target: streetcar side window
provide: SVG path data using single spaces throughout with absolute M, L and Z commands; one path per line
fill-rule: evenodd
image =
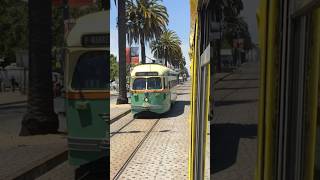
M 166 78 L 163 78 L 163 88 L 166 89 L 167 87 Z
M 110 52 L 102 51 L 98 51 L 94 52 L 88 52 L 81 55 L 75 67 L 75 71 L 74 71 L 72 79 L 71 86 L 74 89 L 79 90 L 86 89 L 84 90 L 101 89 L 105 89 L 109 87 L 108 85 L 109 73 L 108 74 L 109 69 L 109 65 L 107 60 L 108 54 Z
M 132 87 L 133 90 L 145 90 L 146 88 L 146 78 L 138 78 L 134 80 Z

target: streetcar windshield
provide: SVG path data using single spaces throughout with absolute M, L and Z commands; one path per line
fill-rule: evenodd
M 99 51 L 95 52 L 89 52 L 82 55 L 77 62 L 73 76 L 71 85 L 73 89 L 82 90 L 82 89 L 89 90 L 100 89 L 104 89 L 108 88 L 109 71 L 109 67 L 107 59 L 108 56 L 107 56 L 109 52 L 103 51 Z
M 144 78 L 138 78 L 134 80 L 133 84 L 132 89 L 137 90 L 145 90 L 146 88 L 146 79 Z
M 161 89 L 162 87 L 161 82 L 161 78 L 159 77 L 152 77 L 150 78 L 138 78 L 134 80 L 132 87 L 133 90 L 146 90 L 146 89 L 150 90 Z
M 161 89 L 161 78 L 159 77 L 150 77 L 152 78 L 148 78 L 147 81 L 147 89 L 151 90 L 156 89 Z

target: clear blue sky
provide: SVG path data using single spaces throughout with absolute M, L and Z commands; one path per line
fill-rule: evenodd
M 190 20 L 190 15 L 189 0 L 163 0 L 163 5 L 166 6 L 168 14 L 169 14 L 169 22 L 168 29 L 173 30 L 177 33 L 180 38 L 182 42 L 181 49 L 182 47 L 183 54 L 186 59 L 187 64 L 186 66 L 188 70 L 189 68 L 190 62 L 188 53 L 189 47 L 189 42 Z M 111 53 L 118 57 L 118 51 L 117 24 L 116 26 L 117 18 L 117 8 L 114 3 L 114 1 L 111 1 L 111 7 L 110 14 L 111 18 L 110 25 L 111 37 L 110 35 L 111 46 L 110 44 Z M 146 56 L 152 58 L 153 58 L 153 56 L 150 51 L 149 46 L 147 43 L 146 48 Z M 148 59 L 147 57 L 147 61 L 148 63 Z

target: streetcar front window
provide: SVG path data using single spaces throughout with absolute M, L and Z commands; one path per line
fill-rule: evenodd
M 148 90 L 161 89 L 162 87 L 161 82 L 161 78 L 159 77 L 151 77 L 153 78 L 148 78 L 147 83 L 147 88 Z
M 152 77 L 148 78 L 138 78 L 134 80 L 132 87 L 133 90 L 147 90 L 145 89 L 152 90 L 160 89 L 162 88 L 161 79 L 160 77 Z
M 71 86 L 73 89 L 80 90 L 89 90 L 106 89 L 108 88 L 109 70 L 109 66 L 107 58 L 109 52 L 103 51 L 98 51 L 96 52 L 88 52 L 82 55 L 79 59 L 76 65 L 72 80 Z
M 146 79 L 144 78 L 138 78 L 134 80 L 132 87 L 133 90 L 145 90 L 146 88 Z

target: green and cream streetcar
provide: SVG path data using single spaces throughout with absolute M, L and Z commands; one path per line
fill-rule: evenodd
M 176 88 L 178 84 L 178 73 L 169 68 L 162 65 L 156 64 L 145 64 L 134 67 L 131 73 L 130 89 L 132 94 L 131 99 L 131 108 L 134 115 L 141 112 L 151 112 L 155 113 L 160 114 L 164 113 L 170 110 L 171 106 L 176 100 L 177 97 Z

